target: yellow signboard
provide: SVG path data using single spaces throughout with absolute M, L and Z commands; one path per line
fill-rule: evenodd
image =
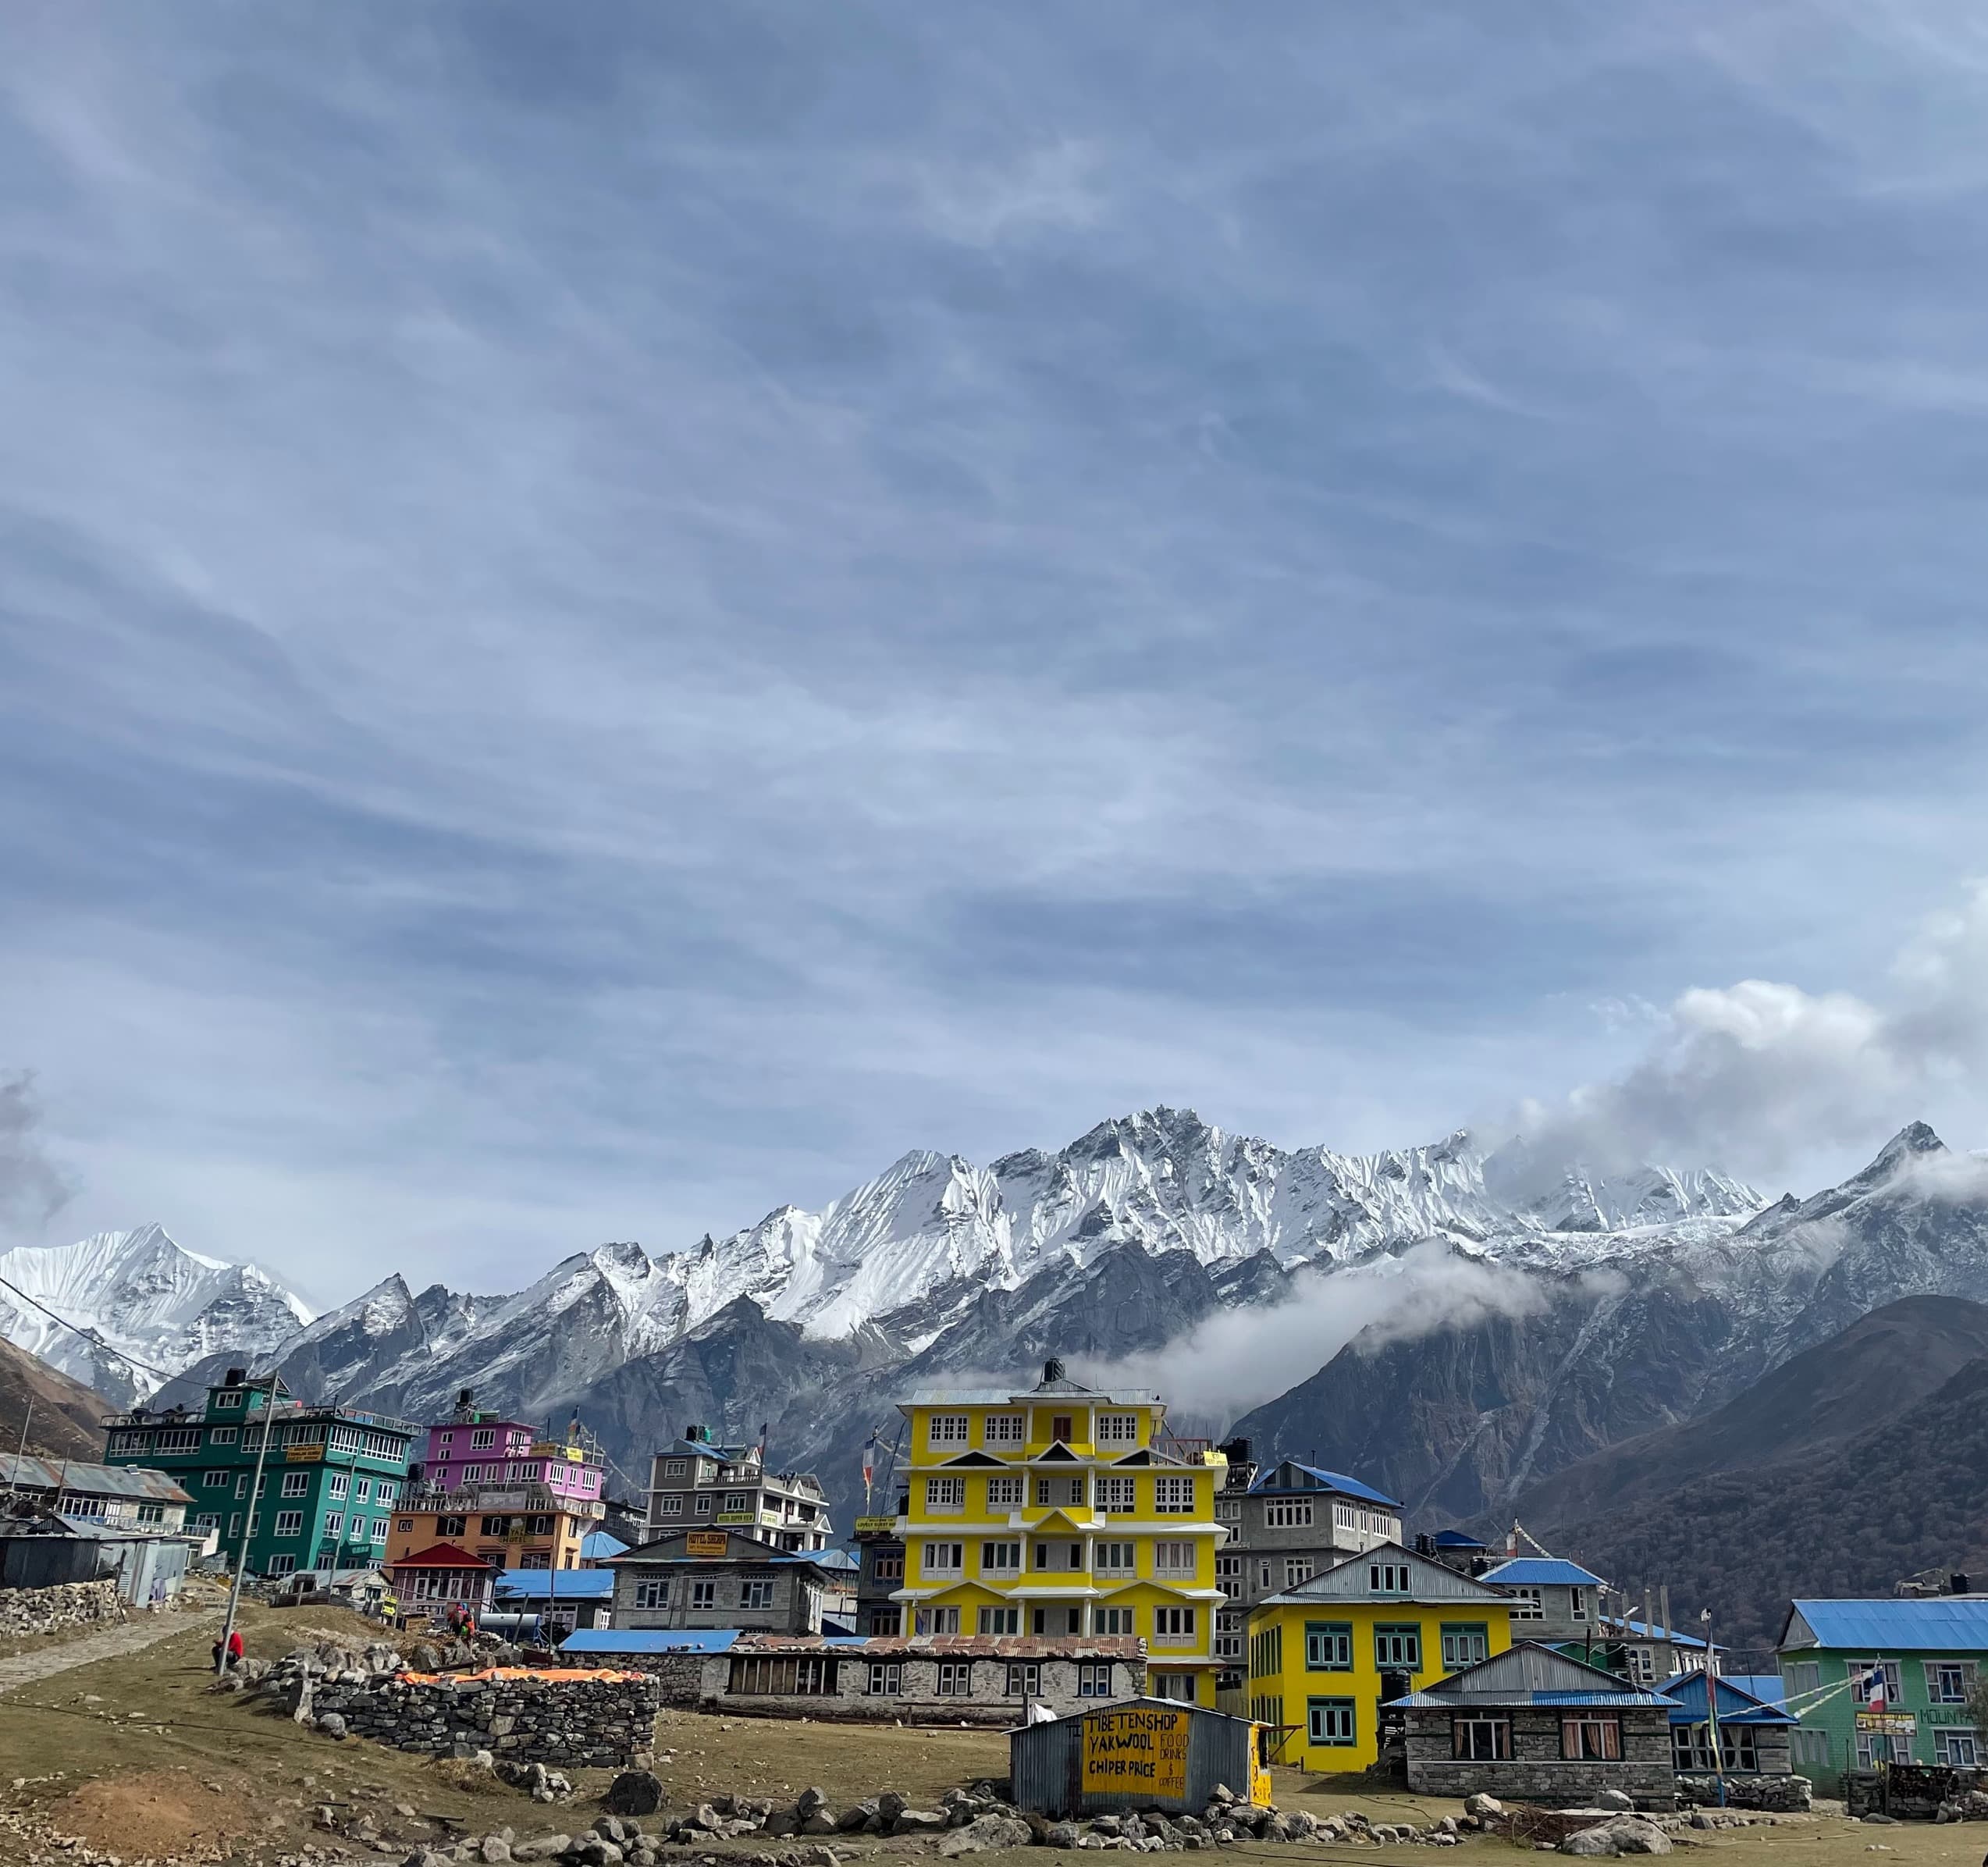
M 322 1462 L 325 1449 L 322 1444 L 290 1445 L 285 1448 L 285 1459 L 287 1463 Z
M 694 1530 L 686 1532 L 685 1547 L 687 1555 L 692 1557 L 724 1557 L 727 1553 L 729 1539 L 723 1531 Z
M 1855 1715 L 1855 1729 L 1861 1733 L 1875 1733 L 1907 1738 L 1916 1736 L 1916 1714 L 1858 1711 Z
M 894 1530 L 897 1519 L 893 1516 L 865 1516 L 857 1517 L 854 1523 L 854 1533 L 859 1536 L 871 1534 L 887 1534 Z
M 1161 1709 L 1143 1704 L 1086 1713 L 1083 1721 L 1082 1755 L 1082 1790 L 1086 1793 L 1142 1793 L 1158 1798 L 1185 1798 L 1187 1788 L 1187 1758 L 1191 1716 L 1186 1708 Z
M 1252 1727 L 1250 1748 L 1250 1770 L 1249 1799 L 1252 1806 L 1270 1807 L 1272 1801 L 1272 1785 L 1267 1753 L 1275 1735 L 1271 1727 L 1258 1725 Z
M 713 1520 L 717 1524 L 725 1525 L 752 1526 L 759 1521 L 758 1512 L 750 1510 L 734 1511 L 723 1511 L 717 1513 Z

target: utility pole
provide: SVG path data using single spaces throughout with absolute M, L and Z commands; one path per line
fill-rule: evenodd
M 1708 1733 L 1717 1782 L 1719 1806 L 1723 1808 L 1727 1805 L 1727 1790 L 1718 1723 L 1716 1691 L 1717 1680 L 1712 1663 L 1713 1648 L 1710 1609 L 1702 1609 L 1700 1617 L 1705 1642 L 1702 1674 L 1706 1696 Z
M 253 1527 L 256 1520 L 268 1449 L 273 1430 L 276 1395 L 280 1384 L 279 1374 L 273 1368 L 269 1377 L 263 1428 L 244 1520 L 244 1530 L 229 1592 L 215 1669 L 217 1673 L 224 1673 L 229 1663 L 229 1646 L 233 1632 Z
M 14 1467 L 9 1486 L 8 1495 L 10 1500 L 17 1495 L 21 1463 L 23 1458 L 34 1410 L 34 1396 L 31 1392 L 29 1396 Z

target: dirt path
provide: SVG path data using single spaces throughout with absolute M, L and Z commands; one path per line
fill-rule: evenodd
M 222 1616 L 219 1610 L 207 1610 L 195 1613 L 173 1612 L 147 1616 L 51 1645 L 46 1649 L 0 1659 L 0 1694 L 73 1668 L 136 1652 L 175 1635 L 212 1624 L 218 1627 Z

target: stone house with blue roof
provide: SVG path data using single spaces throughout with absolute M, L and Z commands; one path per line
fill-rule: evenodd
M 1793 1766 L 1826 1791 L 1837 1789 L 1845 1773 L 1891 1762 L 1977 1769 L 1988 1759 L 1988 1744 L 1968 1709 L 1982 1666 L 1988 1661 L 1988 1596 L 1972 1594 L 1934 1597 L 1794 1600 L 1777 1646 L 1790 1708 L 1800 1719 L 1793 1737 Z
M 1240 1687 L 1249 1609 L 1270 1596 L 1296 1587 L 1349 1556 L 1402 1539 L 1401 1504 L 1353 1478 L 1286 1458 L 1268 1465 L 1243 1494 L 1235 1515 L 1222 1515 L 1231 1539 L 1216 1552 L 1215 1581 L 1226 1601 L 1216 1614 L 1214 1652 L 1223 1669 L 1223 1685 Z
M 1808 1806 L 1808 1780 L 1792 1775 L 1791 1735 L 1799 1720 L 1780 1702 L 1780 1680 L 1773 1677 L 1765 1695 L 1744 1680 L 1717 1677 L 1701 1669 L 1677 1673 L 1655 1688 L 1671 1702 L 1670 1733 L 1680 1794 L 1687 1801 L 1709 1804 L 1719 1801 L 1719 1778 L 1724 1778 L 1727 1803 L 1740 1807 L 1785 1809 Z

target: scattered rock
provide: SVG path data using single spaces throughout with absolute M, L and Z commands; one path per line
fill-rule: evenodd
M 621 1773 L 610 1783 L 601 1801 L 603 1808 L 617 1815 L 642 1816 L 654 1814 L 661 1809 L 666 1795 L 663 1783 L 652 1771 L 631 1770 Z

